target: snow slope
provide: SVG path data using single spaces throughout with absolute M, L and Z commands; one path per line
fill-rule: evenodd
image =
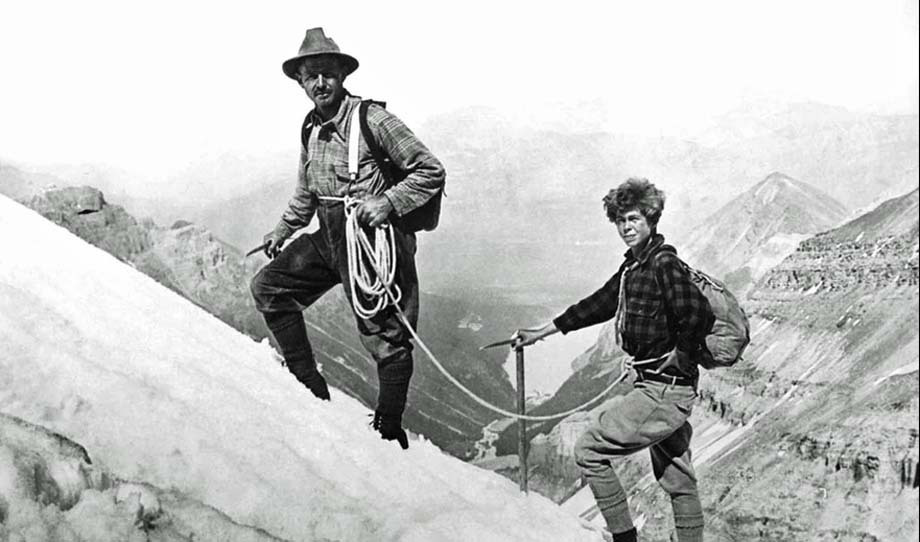
M 449 457 L 427 441 L 414 441 L 408 451 L 381 440 L 368 426 L 368 409 L 334 389 L 331 403 L 316 401 L 276 362 L 268 346 L 254 342 L 181 297 L 18 204 L 0 196 L 0 407 L 1 411 L 58 432 L 85 446 L 94 463 L 120 477 L 178 490 L 229 515 L 234 521 L 260 528 L 284 540 L 317 541 L 600 541 L 601 536 L 542 496 L 521 496 L 513 482 Z

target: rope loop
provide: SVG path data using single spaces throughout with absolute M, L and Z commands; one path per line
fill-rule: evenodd
M 375 229 L 373 244 L 365 229 L 358 223 L 356 209 L 362 200 L 346 196 L 344 200 L 346 227 L 346 246 L 352 304 L 356 313 L 363 319 L 368 320 L 372 318 L 388 305 L 388 291 L 392 294 L 390 298 L 396 306 L 401 299 L 402 293 L 395 281 L 397 256 L 394 229 L 389 223 Z M 369 300 L 369 304 L 365 304 L 362 298 Z
M 447 371 L 410 324 L 399 303 L 402 293 L 395 281 L 396 267 L 396 245 L 393 227 L 388 223 L 375 229 L 373 244 L 365 230 L 358 222 L 355 210 L 362 200 L 347 196 L 343 198 L 325 197 L 321 198 L 345 202 L 346 239 L 352 303 L 355 312 L 363 319 L 370 319 L 390 303 L 394 306 L 401 322 L 434 365 L 450 382 L 483 407 L 507 417 L 532 421 L 548 421 L 560 419 L 582 410 L 602 398 L 617 385 L 625 380 L 629 373 L 625 366 L 620 376 L 590 400 L 574 408 L 556 414 L 535 416 L 520 414 L 506 410 L 487 401 L 465 386 Z M 362 296 L 372 301 L 368 307 L 361 300 Z M 638 365 L 645 362 L 635 362 L 627 366 Z

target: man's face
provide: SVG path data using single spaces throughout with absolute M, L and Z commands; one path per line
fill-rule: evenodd
M 650 237 L 652 229 L 645 216 L 638 210 L 629 210 L 617 216 L 615 222 L 618 233 L 626 245 L 631 249 L 643 247 Z
M 299 80 L 307 95 L 321 113 L 333 114 L 338 110 L 338 106 L 345 94 L 343 83 L 345 78 L 344 70 L 334 58 L 319 57 L 306 59 L 299 68 Z

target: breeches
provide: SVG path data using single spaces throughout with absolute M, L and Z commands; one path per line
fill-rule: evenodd
M 256 274 L 251 283 L 251 290 L 258 310 L 263 313 L 278 312 L 300 312 L 311 305 L 334 286 L 342 283 L 347 299 L 352 300 L 345 239 L 343 205 L 319 207 L 321 229 L 311 234 L 304 234 L 290 242 L 280 254 Z M 411 336 L 401 323 L 394 308 L 390 305 L 368 321 L 355 315 L 362 344 L 378 363 L 410 355 L 412 349 Z M 416 248 L 416 236 L 395 230 L 397 265 L 395 281 L 402 293 L 400 305 L 412 326 L 416 328 L 419 309 L 418 279 L 414 260 Z

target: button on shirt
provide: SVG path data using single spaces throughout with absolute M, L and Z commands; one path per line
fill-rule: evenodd
M 358 178 L 355 186 L 369 194 L 384 194 L 392 204 L 397 215 L 402 216 L 426 203 L 445 183 L 445 171 L 441 163 L 415 136 L 402 121 L 379 105 L 371 104 L 368 109 L 368 125 L 372 135 L 396 167 L 407 173 L 405 179 L 393 186 L 388 186 L 363 137 L 359 138 Z M 317 196 L 342 196 L 349 183 L 348 164 L 348 136 L 351 128 L 352 114 L 362 101 L 359 97 L 347 95 L 343 100 L 336 115 L 325 122 L 312 111 L 308 125 L 311 133 L 306 148 L 301 147 L 296 190 L 276 229 L 287 235 L 298 229 L 307 226 L 315 213 L 318 202 Z
M 622 332 L 622 349 L 638 361 L 662 357 L 675 347 L 691 354 L 691 358 L 698 363 L 702 345 L 714 322 L 714 318 L 709 302 L 691 281 L 689 274 L 677 256 L 674 248 L 664 244 L 664 236 L 655 233 L 638 257 L 627 251 L 624 262 L 611 279 L 593 294 L 571 306 L 554 320 L 556 327 L 565 333 L 609 320 L 616 315 L 619 302 L 620 285 L 624 270 L 636 264 L 626 275 Z M 688 376 L 696 376 L 696 368 L 682 371 Z

